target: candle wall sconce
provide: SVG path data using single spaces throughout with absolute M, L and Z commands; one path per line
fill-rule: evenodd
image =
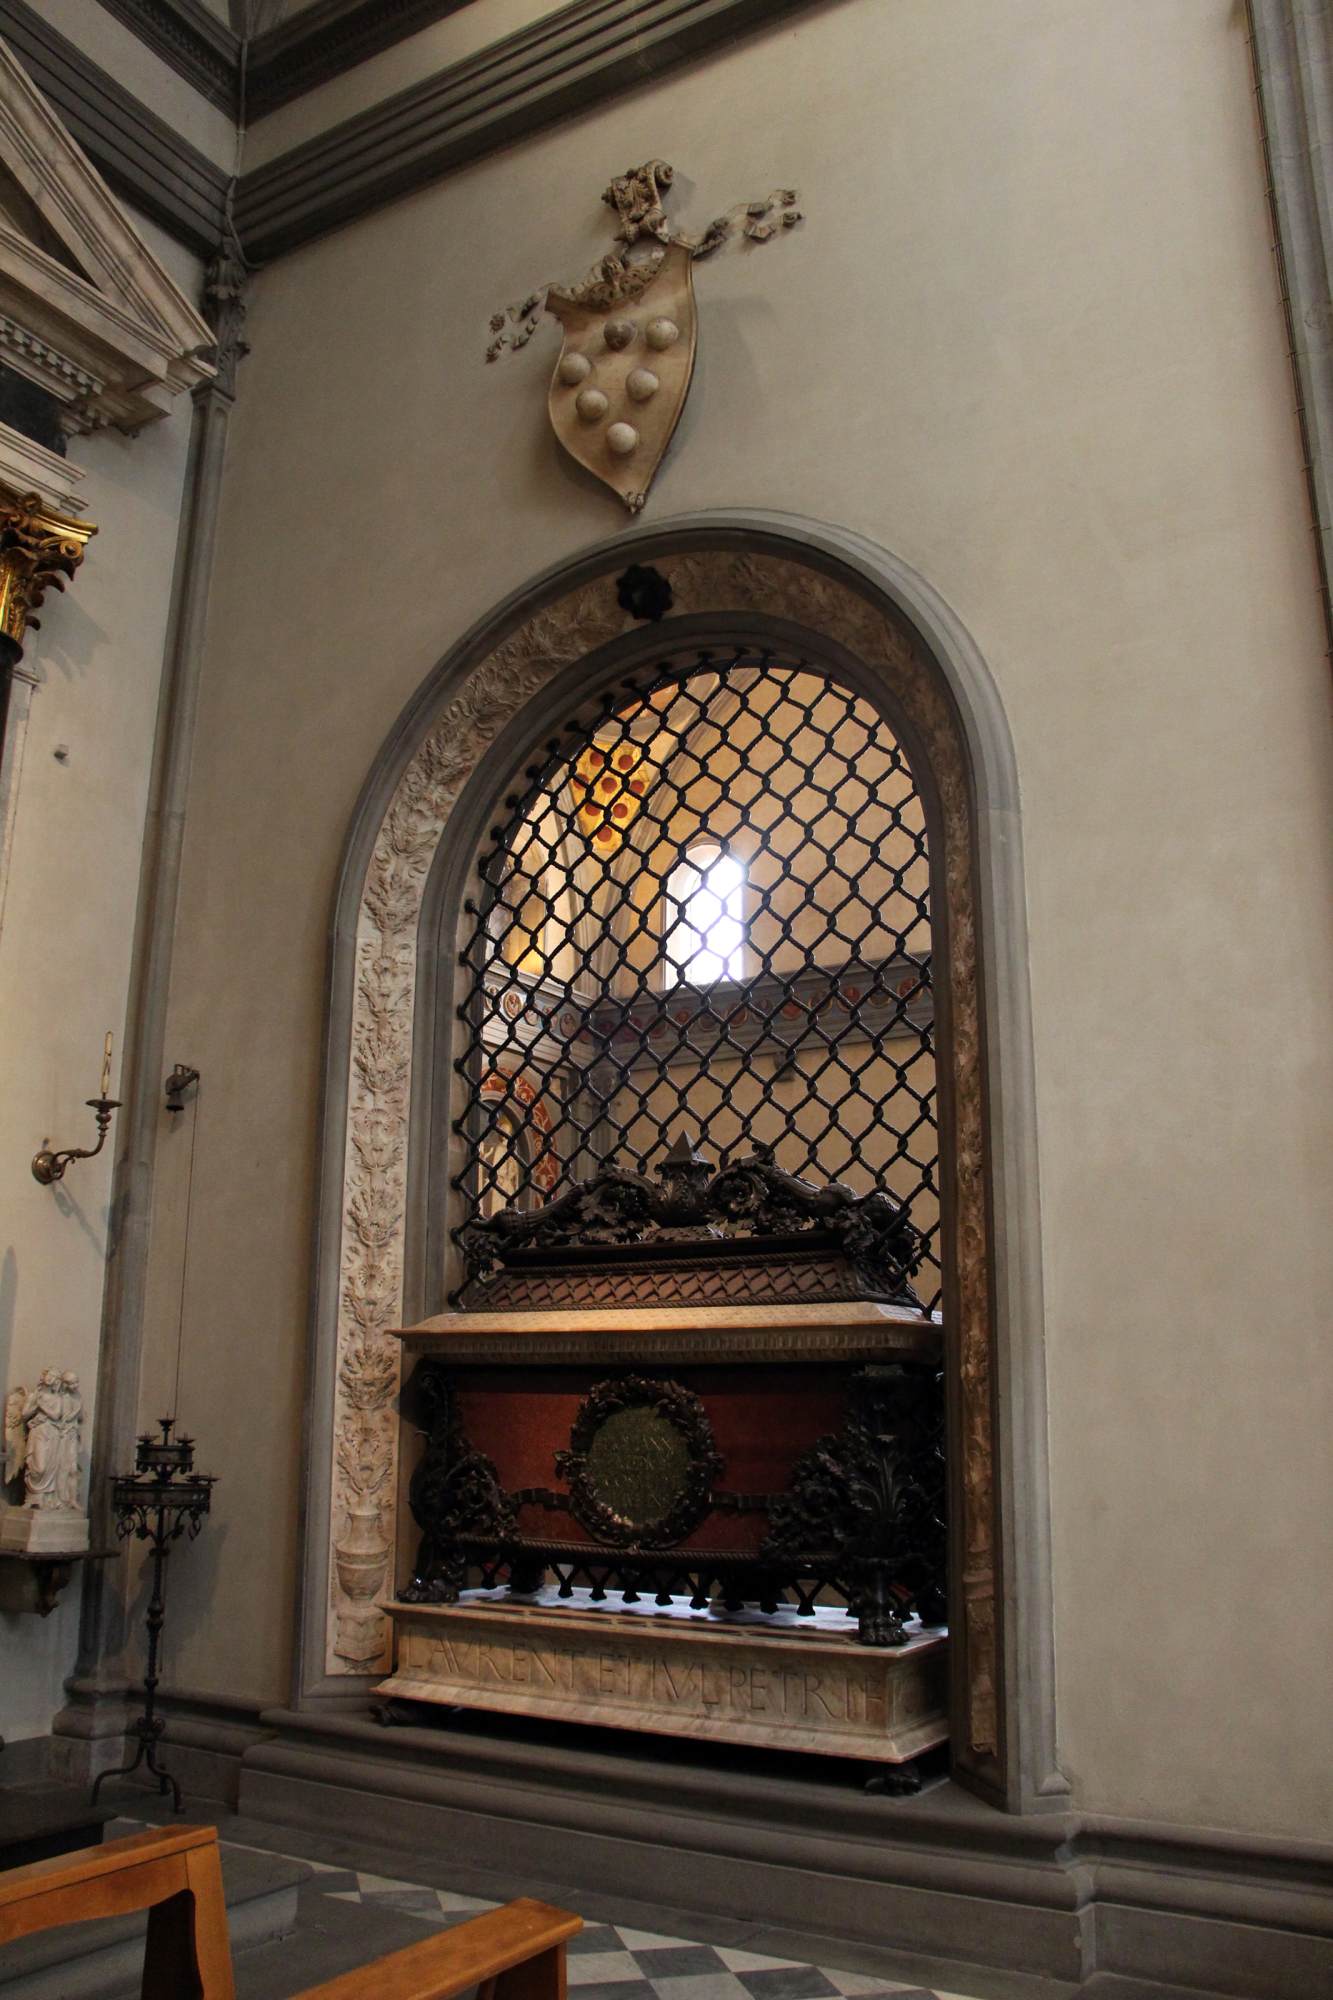
M 95 1111 L 98 1136 L 96 1145 L 92 1148 L 69 1148 L 56 1151 L 44 1147 L 34 1155 L 31 1165 L 33 1176 L 39 1183 L 49 1186 L 62 1179 L 71 1161 L 96 1157 L 103 1147 L 113 1112 L 122 1102 L 104 1096 L 85 1101 Z
M 99 1096 L 85 1101 L 95 1113 L 98 1137 L 94 1148 L 71 1148 L 55 1150 L 46 1145 L 33 1156 L 31 1168 L 34 1177 L 40 1184 L 49 1186 L 62 1179 L 71 1161 L 96 1157 L 102 1151 L 114 1110 L 120 1107 L 122 1101 L 109 1097 L 112 1055 L 112 1035 L 109 1031 L 105 1038 Z

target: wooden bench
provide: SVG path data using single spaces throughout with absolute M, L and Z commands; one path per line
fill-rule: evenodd
M 0 1945 L 62 1924 L 148 1911 L 141 2000 L 234 2000 L 235 1993 L 216 1831 L 212 1827 L 182 1826 L 140 1833 L 0 1873 Z M 565 1942 L 583 1926 L 580 1917 L 522 1898 L 301 1993 L 300 2000 L 446 2000 L 475 1986 L 480 2000 L 566 2000 Z

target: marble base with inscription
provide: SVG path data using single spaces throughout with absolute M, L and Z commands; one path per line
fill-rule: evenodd
M 385 1696 L 895 1764 L 946 1740 L 948 1637 L 943 1631 L 920 1631 L 898 1649 L 862 1647 L 842 1615 L 718 1618 L 680 1610 L 624 1611 L 510 1598 L 505 1593 L 476 1591 L 451 1606 L 387 1605 L 397 1637 L 397 1670 L 375 1690 Z

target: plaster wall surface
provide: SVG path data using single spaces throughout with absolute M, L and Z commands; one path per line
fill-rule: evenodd
M 560 10 L 567 0 L 485 0 L 485 5 L 468 4 L 257 121 L 245 135 L 244 167 L 249 171 L 444 68 L 458 62 Z
M 31 1176 L 29 1159 L 48 1136 L 54 1146 L 92 1145 L 96 1131 L 85 1100 L 98 1092 L 104 1033 L 115 1033 L 111 1095 L 118 1095 L 144 818 L 191 414 L 188 398 L 132 439 L 110 429 L 76 440 L 72 455 L 86 471 L 84 507 L 100 530 L 65 595 L 50 594 L 24 655 L 41 680 L 32 693 L 18 785 L 0 949 L 0 1219 L 0 1388 L 31 1383 L 46 1364 L 78 1371 L 85 1402 L 84 1453 L 91 1437 L 116 1125 L 98 1159 L 74 1163 L 56 1187 L 42 1187 Z M 0 1734 L 13 1739 L 45 1733 L 61 1700 L 61 1680 L 73 1668 L 78 1622 L 77 1583 L 48 1618 L 0 1613 Z M 191 256 L 141 217 L 133 218 L 146 241 L 187 295 L 197 296 L 200 272 Z
M 287 258 L 257 276 L 229 467 L 196 758 L 172 1009 L 171 1050 L 202 1067 L 180 1409 L 223 1479 L 212 1525 L 173 1579 L 176 1683 L 262 1699 L 285 1698 L 291 1649 L 327 926 L 341 848 L 361 783 L 402 706 L 448 647 L 507 591 L 622 526 L 613 501 L 562 458 L 545 424 L 554 329 L 493 368 L 481 364 L 489 313 L 546 278 L 575 276 L 609 245 L 599 194 L 611 172 L 656 153 L 677 165 L 674 213 L 696 228 L 733 201 L 788 182 L 802 190 L 805 229 L 700 266 L 701 356 L 694 392 L 647 518 L 721 506 L 777 507 L 860 531 L 913 565 L 955 607 L 992 667 L 1015 740 L 1024 818 L 1040 1129 L 1060 1747 L 1078 1807 L 1110 1814 L 1328 1837 L 1333 1708 L 1327 1701 L 1329 1509 L 1330 886 L 1327 670 L 1242 19 L 1232 0 L 1008 0 L 846 0 L 442 183 Z M 164 1177 L 147 1416 L 174 1366 L 184 1197 Z

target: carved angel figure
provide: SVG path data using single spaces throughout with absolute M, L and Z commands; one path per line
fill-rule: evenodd
M 24 1404 L 21 1412 L 25 1435 L 23 1466 L 25 1489 L 24 1506 L 50 1510 L 63 1504 L 58 1491 L 62 1440 L 63 1403 L 60 1372 L 52 1368 L 45 1368 Z
M 57 1503 L 60 1507 L 78 1511 L 79 1506 L 79 1460 L 83 1407 L 77 1373 L 65 1370 L 60 1377 L 60 1395 L 61 1413 L 58 1422 L 56 1477 Z
M 5 1397 L 3 1429 L 3 1454 L 0 1463 L 0 1486 L 10 1490 L 21 1480 L 25 1455 L 26 1436 L 23 1419 L 23 1412 L 27 1397 L 27 1389 L 20 1385 L 10 1389 Z M 11 1498 L 18 1497 L 11 1493 Z

